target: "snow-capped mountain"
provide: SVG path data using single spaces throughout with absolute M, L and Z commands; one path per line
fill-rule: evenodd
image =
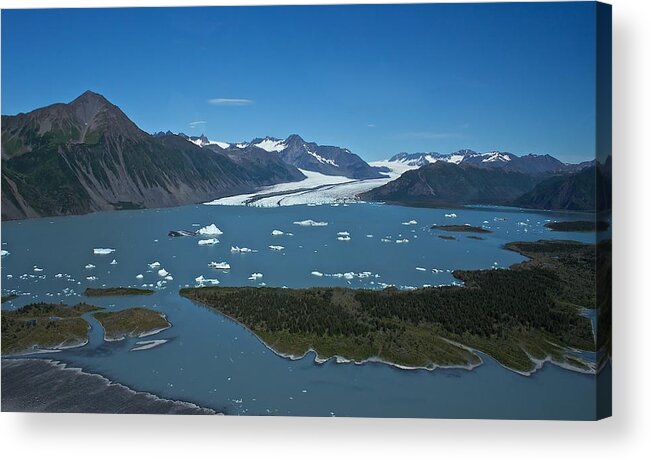
M 280 139 L 272 137 L 258 138 L 254 139 L 250 142 L 232 143 L 209 140 L 205 135 L 197 136 L 188 136 L 180 132 L 179 135 L 201 147 L 223 150 L 231 156 L 236 155 L 251 155 L 255 149 L 278 155 L 283 162 L 303 170 L 318 172 L 322 174 L 334 176 L 343 176 L 355 179 L 365 179 L 386 177 L 381 172 L 381 168 L 371 166 L 358 156 L 347 149 L 334 146 L 321 145 L 306 141 L 296 134 L 292 134 L 286 139 Z
M 486 168 L 497 168 L 531 174 L 562 172 L 576 170 L 576 165 L 566 164 L 549 155 L 531 154 L 520 156 L 507 152 L 495 151 L 479 153 L 469 149 L 464 149 L 444 155 L 436 152 L 426 153 L 401 153 L 392 157 L 385 163 L 389 168 L 394 165 L 403 169 L 413 169 L 440 161 L 450 163 L 476 166 Z

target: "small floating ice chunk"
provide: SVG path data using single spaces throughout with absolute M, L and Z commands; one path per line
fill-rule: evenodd
M 424 271 L 422 272 L 426 271 L 426 269 L 422 267 L 416 267 L 416 270 L 420 271 Z
M 115 249 L 109 248 L 96 248 L 92 250 L 95 255 L 106 255 L 115 252 Z
M 322 277 L 324 276 L 322 272 L 317 271 L 313 271 L 312 270 L 311 275 L 318 277 Z
M 43 270 L 43 269 L 37 266 L 34 266 L 33 271 L 36 272 L 42 272 Z
M 3 257 L 4 257 L 10 254 L 10 252 L 6 250 L 2 249 L 1 251 L 0 249 L 0 256 Z
M 457 217 L 456 213 L 448 213 L 450 214 L 445 214 L 445 217 L 448 218 L 455 218 Z
M 158 270 L 158 275 L 162 277 L 165 277 L 169 275 L 169 271 L 168 273 L 164 268 L 160 268 L 162 269 Z
M 168 275 L 163 278 L 167 281 L 172 281 L 173 279 L 174 278 L 170 275 Z
M 402 221 L 402 225 L 407 225 L 405 226 L 413 225 L 417 225 L 417 221 L 415 220 L 409 220 L 411 221 L 403 222 Z
M 85 268 L 86 269 L 90 270 L 91 269 L 95 268 L 95 265 L 89 263 L 89 264 L 86 265 Z
M 117 260 L 115 259 L 113 259 L 110 263 L 110 265 L 115 265 L 117 264 Z
M 97 280 L 97 277 L 95 276 L 88 276 L 87 275 L 86 280 L 91 281 Z
M 253 252 L 253 250 L 249 248 L 246 247 L 232 246 L 230 250 L 231 250 L 232 253 L 249 253 Z
M 350 236 L 350 233 L 347 231 L 342 231 L 337 233 L 338 236 Z
M 198 276 L 200 277 L 195 278 L 195 282 L 197 282 L 199 286 L 202 286 L 206 284 L 212 285 L 216 285 L 219 284 L 219 280 L 215 279 L 210 279 L 206 278 L 202 275 Z
M 147 265 L 152 269 L 154 269 L 160 267 L 161 263 L 157 261 L 149 264 Z
M 138 274 L 136 277 L 136 279 L 142 279 L 144 278 L 143 274 Z
M 372 238 L 375 237 L 371 234 L 367 234 L 366 237 L 368 238 Z
M 270 249 L 274 251 L 281 251 L 285 249 L 285 247 L 284 246 L 276 245 L 270 245 L 269 248 Z
M 339 236 L 337 239 L 340 241 L 349 241 L 351 240 L 350 236 Z
M 394 242 L 398 244 L 408 243 L 409 241 L 409 240 L 405 238 L 406 239 L 398 239 Z
M 224 270 L 229 270 L 231 267 L 229 263 L 225 262 L 212 262 L 208 265 L 210 268 Z
M 250 277 L 247 279 L 252 280 L 256 280 L 263 277 L 263 274 L 261 273 L 252 273 Z
M 389 243 L 393 241 L 392 240 L 387 238 L 381 238 L 381 242 Z
M 202 239 L 198 241 L 198 245 L 203 245 L 201 246 L 209 245 L 213 245 L 219 243 L 219 240 L 215 238 L 210 238 L 208 239 Z
M 218 236 L 223 234 L 223 232 L 214 224 L 210 224 L 210 225 L 200 228 L 197 232 L 198 234 L 203 235 Z
M 271 232 L 272 236 L 279 236 L 284 235 L 284 232 L 280 230 L 274 230 Z
M 315 221 L 311 219 L 306 219 L 308 220 L 298 221 L 297 221 L 292 222 L 296 225 L 305 226 L 320 227 L 327 226 L 329 222 L 319 221 Z

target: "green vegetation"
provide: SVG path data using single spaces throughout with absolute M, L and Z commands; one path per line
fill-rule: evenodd
M 111 287 L 109 288 L 86 288 L 84 292 L 85 296 L 93 297 L 112 296 L 123 296 L 146 295 L 150 295 L 155 292 L 151 289 L 147 289 L 124 287 Z
M 300 355 L 312 348 L 323 358 L 338 356 L 359 361 L 376 358 L 409 367 L 430 367 L 436 365 L 472 365 L 479 362 L 479 357 L 462 345 L 488 353 L 505 366 L 525 373 L 536 368 L 533 360 L 549 357 L 579 369 L 587 366 L 568 352 L 568 347 L 589 350 L 596 349 L 589 319 L 580 314 L 581 308 L 595 308 L 595 246 L 567 241 L 539 241 L 526 243 L 509 243 L 506 247 L 532 259 L 503 270 L 458 271 L 454 273 L 466 286 L 451 286 L 402 291 L 392 288 L 379 291 L 332 288 L 286 289 L 279 288 L 223 287 L 185 288 L 179 292 L 184 296 L 207 305 L 247 326 L 278 353 Z
M 93 314 L 94 316 L 101 324 L 104 329 L 105 340 L 120 340 L 127 336 L 136 337 L 171 327 L 171 325 L 166 319 L 164 315 L 158 312 L 145 308 L 137 307 L 115 312 L 108 312 L 104 311 Z
M 16 294 L 8 294 L 10 295 L 2 296 L 1 297 L 1 303 L 3 303 L 14 300 L 15 299 L 18 297 Z
M 28 305 L 13 311 L 3 310 L 1 320 L 2 354 L 23 352 L 38 348 L 52 348 L 72 346 L 83 344 L 87 340 L 89 325 L 81 316 L 86 313 L 98 310 L 98 307 L 82 303 L 71 307 L 61 304 L 36 303 Z
M 467 225 L 434 225 L 430 228 L 434 230 L 439 230 L 451 232 L 456 232 L 479 233 L 493 233 L 490 230 L 480 227 L 470 225 L 466 224 Z
M 567 221 L 565 222 L 550 222 L 545 224 L 544 226 L 554 231 L 571 232 L 592 232 L 596 231 L 599 232 L 606 231 L 609 227 L 609 223 L 604 221 Z

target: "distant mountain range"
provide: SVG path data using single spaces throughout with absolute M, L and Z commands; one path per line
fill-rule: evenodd
M 2 220 L 57 215 L 82 214 L 95 211 L 175 206 L 206 201 L 230 195 L 253 192 L 265 186 L 305 179 L 304 170 L 361 180 L 393 177 L 404 171 L 399 178 L 360 196 L 367 200 L 397 201 L 422 205 L 487 204 L 504 204 L 547 209 L 591 209 L 609 206 L 610 166 L 587 162 L 575 165 L 566 164 L 549 155 L 517 155 L 499 151 L 480 153 L 465 149 L 448 154 L 431 153 L 399 154 L 387 160 L 370 165 L 348 149 L 309 142 L 294 134 L 284 139 L 266 137 L 240 143 L 213 141 L 204 136 L 189 136 L 183 133 L 161 132 L 151 135 L 138 128 L 122 111 L 99 94 L 88 91 L 71 102 L 55 104 L 26 113 L 2 117 Z
M 415 168 L 438 162 L 445 162 L 460 165 L 470 165 L 483 168 L 495 168 L 529 174 L 552 174 L 568 172 L 574 172 L 592 165 L 594 161 L 577 164 L 570 164 L 564 163 L 550 155 L 531 154 L 520 156 L 507 152 L 495 151 L 480 153 L 466 148 L 452 153 L 444 154 L 435 152 L 427 153 L 400 153 L 390 158 L 387 162 L 407 167 Z
M 369 201 L 383 201 L 425 206 L 453 206 L 473 204 L 490 204 L 514 206 L 535 209 L 600 211 L 610 209 L 611 203 L 611 161 L 609 157 L 605 165 L 595 163 L 582 167 L 568 167 L 565 171 L 550 175 L 551 171 L 521 172 L 504 168 L 480 166 L 464 161 L 443 161 L 427 162 L 424 166 L 404 172 L 400 177 L 380 187 L 360 195 L 360 198 Z M 493 158 L 489 154 L 484 158 Z
M 24 114 L 2 117 L 2 220 L 42 216 L 80 214 L 102 210 L 162 207 L 213 200 L 217 197 L 253 191 L 263 186 L 299 180 L 305 177 L 297 168 L 269 156 L 266 162 L 235 161 L 230 155 L 202 148 L 176 135 L 152 136 L 141 130 L 117 107 L 98 94 L 87 91 L 69 104 L 59 103 Z
M 206 136 L 188 136 L 180 132 L 179 135 L 202 147 L 206 147 L 216 151 L 220 151 L 236 156 L 243 153 L 254 154 L 256 150 L 264 151 L 268 153 L 278 155 L 282 161 L 297 168 L 333 176 L 344 176 L 353 179 L 370 179 L 384 177 L 381 168 L 371 166 L 348 149 L 334 146 L 321 145 L 306 141 L 296 134 L 291 135 L 285 139 L 280 139 L 272 137 L 256 138 L 249 142 L 233 143 L 209 140 Z

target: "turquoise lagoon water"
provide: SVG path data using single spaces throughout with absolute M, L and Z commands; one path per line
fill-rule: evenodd
M 520 255 L 502 248 L 504 243 L 518 240 L 571 239 L 594 243 L 595 234 L 552 232 L 542 226 L 548 220 L 584 220 L 586 215 L 566 213 L 540 213 L 504 208 L 433 209 L 367 204 L 265 208 L 196 205 L 166 209 L 127 211 L 2 223 L 2 248 L 10 253 L 2 258 L 2 293 L 19 293 L 19 298 L 2 306 L 6 310 L 36 301 L 75 303 L 86 300 L 82 294 L 85 287 L 155 285 L 156 293 L 151 296 L 92 299 L 92 303 L 114 310 L 135 306 L 146 306 L 165 313 L 173 327 L 151 337 L 104 343 L 100 326 L 93 320 L 90 343 L 84 347 L 39 355 L 95 372 L 140 391 L 146 391 L 167 398 L 185 400 L 232 414 L 268 415 L 563 419 L 595 419 L 596 377 L 547 365 L 528 378 L 503 368 L 488 356 L 483 356 L 485 364 L 471 371 L 458 369 L 404 370 L 380 363 L 316 363 L 312 354 L 296 361 L 277 356 L 246 329 L 227 318 L 177 295 L 179 287 L 196 285 L 195 277 L 218 279 L 221 286 L 342 286 L 377 289 L 391 284 L 404 289 L 455 282 L 450 270 L 506 267 L 523 259 Z M 438 238 L 431 224 L 481 224 L 494 232 L 476 241 L 461 233 L 452 241 Z M 216 245 L 200 246 L 196 237 L 168 238 L 169 230 L 193 230 L 214 223 L 223 231 Z M 137 340 L 162 339 L 168 342 L 149 350 L 131 351 Z M 229 262 L 229 271 L 210 269 L 209 262 Z M 317 227 L 293 224 L 308 219 L 329 224 Z M 93 248 L 116 249 L 109 255 L 93 255 Z M 231 253 L 232 245 L 253 249 L 250 253 Z M 161 267 L 171 274 L 172 281 L 158 276 Z M 349 232 L 351 241 L 338 240 L 338 232 Z M 272 237 L 272 230 L 282 230 L 286 234 Z M 269 245 L 285 247 L 279 251 L 269 249 Z M 249 279 L 254 272 L 264 276 Z M 148 267 L 158 261 L 160 268 Z

